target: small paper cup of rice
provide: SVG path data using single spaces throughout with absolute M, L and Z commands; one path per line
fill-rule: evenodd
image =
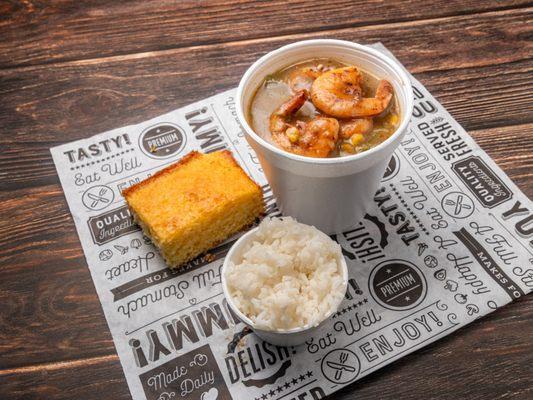
M 339 245 L 328 236 L 314 227 L 299 223 L 289 217 L 282 218 L 267 218 L 256 228 L 246 233 L 232 246 L 225 259 L 222 269 L 222 281 L 223 291 L 229 306 L 242 322 L 249 327 L 263 340 L 278 346 L 296 346 L 317 335 L 326 323 L 330 316 L 336 312 L 346 293 L 348 277 L 347 265 Z

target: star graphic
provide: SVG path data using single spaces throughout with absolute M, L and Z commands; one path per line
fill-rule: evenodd
M 358 304 L 360 306 L 364 305 L 362 304 L 364 303 L 360 301 Z
M 283 390 L 283 388 L 279 386 L 278 386 L 276 390 L 277 390 L 278 393 L 281 393 Z
M 272 390 L 270 390 L 269 393 L 270 397 L 273 397 L 275 394 L 276 393 Z
M 304 375 L 300 375 L 299 377 L 300 381 L 304 381 L 305 380 L 305 376 Z
M 393 272 L 389 269 L 387 269 L 386 272 L 387 274 L 391 274 L 389 273 Z
M 405 301 L 410 301 L 410 297 L 409 296 L 405 296 Z
M 267 394 L 263 394 L 261 397 L 262 400 L 266 400 L 267 398 Z
M 363 301 L 365 303 L 369 302 L 367 301 L 369 300 L 365 298 Z
M 160 129 L 158 129 L 157 128 L 156 133 L 160 133 Z
M 287 381 L 284 385 L 285 390 L 286 389 L 290 387 L 290 383 L 288 382 Z
M 313 374 L 311 371 L 308 371 L 306 375 L 308 375 L 306 376 L 310 378 Z
M 293 378 L 291 382 L 292 382 L 293 386 L 294 385 L 298 383 L 298 380 L 295 378 Z

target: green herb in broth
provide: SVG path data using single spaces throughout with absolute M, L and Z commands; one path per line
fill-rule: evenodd
M 345 128 L 347 124 L 353 123 L 354 119 L 335 118 L 316 107 L 311 98 L 307 94 L 305 103 L 278 122 L 283 130 L 279 131 L 279 125 L 273 125 L 272 121 L 273 115 L 280 112 L 281 106 L 285 105 L 299 93 L 303 91 L 309 94 L 316 78 L 331 70 L 349 66 L 336 60 L 328 59 L 313 59 L 289 66 L 267 76 L 254 95 L 248 114 L 252 126 L 259 135 L 285 150 L 298 154 L 314 157 L 336 157 L 359 153 L 367 150 L 378 145 L 392 135 L 397 128 L 400 120 L 396 98 L 394 94 L 386 109 L 380 114 L 369 118 L 370 129 L 344 138 Z M 360 92 L 362 97 L 374 97 L 380 80 L 368 73 L 358 69 L 361 74 Z M 340 128 L 331 148 L 326 151 L 316 151 L 311 147 L 320 143 L 321 126 L 327 127 L 329 130 L 323 132 L 332 141 L 331 135 L 334 128 L 333 120 L 336 120 Z M 273 126 L 277 126 L 275 136 L 272 131 Z M 315 139 L 314 134 L 319 135 Z
M 275 74 L 268 74 L 264 79 L 264 84 L 267 84 L 272 81 L 276 81 L 277 79 Z

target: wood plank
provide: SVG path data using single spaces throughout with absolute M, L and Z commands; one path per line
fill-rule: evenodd
M 60 362 L 65 360 L 114 354 L 114 348 L 77 236 L 62 190 L 56 178 L 56 183 L 45 186 L 0 192 L 0 263 L 2 267 L 2 278 L 0 282 L 0 320 L 2 324 L 0 331 L 0 368 L 14 368 L 26 365 L 30 359 L 32 363 Z M 523 141 L 524 132 L 533 132 L 533 124 L 474 131 L 472 135 L 529 197 L 533 197 L 533 157 L 533 140 Z M 517 320 L 523 318 L 521 309 L 516 309 Z M 497 337 L 506 342 L 506 331 Z
M 469 130 L 483 128 L 487 126 L 509 125 L 533 122 L 533 82 L 530 78 L 533 71 L 533 60 L 529 60 L 505 65 L 437 72 L 432 71 L 415 74 L 465 129 Z M 0 155 L 0 162 L 3 166 L 4 176 L 0 175 L 0 191 L 15 189 L 22 184 L 26 187 L 32 187 L 51 184 L 57 182 L 57 175 L 48 149 L 66 141 L 61 133 L 52 131 L 52 124 L 62 124 L 57 129 L 62 130 L 73 129 L 72 133 L 64 132 L 73 140 L 89 136 L 101 131 L 140 121 L 138 115 L 145 115 L 145 119 L 156 116 L 158 112 L 154 109 L 151 114 L 144 110 L 137 110 L 133 116 L 125 110 L 121 116 L 108 104 L 106 110 L 104 105 L 95 105 L 96 115 L 82 115 L 79 120 L 67 115 L 68 120 L 51 122 L 41 128 L 25 123 L 28 129 L 36 129 L 35 134 L 15 134 L 0 136 L 0 143 L 4 146 L 4 150 Z M 110 120 L 97 118 L 104 113 L 114 113 Z M 41 122 L 44 118 L 46 100 L 38 108 L 42 108 Z M 102 126 L 91 131 L 90 123 Z M 77 125 L 83 125 L 79 131 L 74 131 Z M 122 108 L 128 108 L 128 104 L 123 104 Z M 49 118 L 54 111 L 50 109 Z M 117 121 L 115 125 L 111 125 L 112 121 Z M 520 142 L 524 138 L 515 138 Z
M 0 283 L 0 318 L 2 325 L 0 332 L 0 368 L 8 368 L 33 362 L 37 363 L 77 358 L 87 353 L 96 356 L 114 353 L 114 345 L 93 284 L 63 192 L 58 184 L 28 190 L 23 194 L 19 191 L 12 191 L 10 197 L 1 197 L 0 226 L 0 263 L 2 267 L 2 279 Z
M 531 76 L 533 69 L 533 57 L 528 60 L 501 64 L 496 66 L 464 68 L 456 70 L 423 72 L 415 75 L 426 87 L 462 125 L 466 130 L 474 130 L 499 126 L 533 122 L 533 83 Z M 493 96 L 495 91 L 499 92 L 497 96 Z
M 524 6 L 531 2 L 524 0 L 512 0 L 492 2 L 445 0 L 422 2 L 412 0 L 399 2 L 334 0 L 326 2 L 318 0 L 308 1 L 223 1 L 196 2 L 191 0 L 175 2 L 171 1 L 147 2 L 142 0 L 109 2 L 104 0 L 82 2 L 74 0 L 48 1 L 12 1 L 2 3 L 0 25 L 0 68 L 150 51 L 248 39 L 377 24 L 415 20 L 506 9 Z
M 488 153 L 492 158 L 524 193 L 528 198 L 533 198 L 533 156 L 533 140 L 527 138 L 533 131 L 533 124 L 519 125 L 508 127 L 501 127 L 490 129 L 473 131 L 469 133 L 476 141 L 480 147 Z
M 61 139 L 68 134 L 70 139 L 84 136 L 89 128 L 93 132 L 116 127 L 118 115 L 121 123 L 132 123 L 148 116 L 178 107 L 236 85 L 241 75 L 249 64 L 262 54 L 288 42 L 318 36 L 312 34 L 292 36 L 282 39 L 269 39 L 221 45 L 204 46 L 191 49 L 181 49 L 39 67 L 0 72 L 1 92 L 5 100 L 1 109 L 3 126 L 15 127 L 18 139 L 44 139 L 34 134 L 40 130 L 48 132 L 47 138 Z M 533 30 L 526 22 L 533 14 L 533 8 L 472 16 L 450 18 L 443 20 L 349 29 L 330 32 L 320 36 L 371 42 L 382 40 L 413 73 L 431 72 L 492 66 L 499 66 L 499 70 L 488 72 L 488 76 L 502 76 L 509 67 L 500 64 L 530 61 L 533 45 L 526 35 Z M 71 127 L 69 117 L 79 123 Z M 452 80 L 462 78 L 452 75 Z M 60 110 L 54 112 L 54 105 Z
M 251 62 L 265 52 L 289 41 L 310 37 L 301 35 L 281 40 L 265 40 L 183 49 L 106 59 L 0 71 L 0 92 L 5 100 L 0 103 L 0 124 L 8 129 L 0 138 L 4 150 L 0 155 L 4 170 L 0 177 L 0 190 L 9 190 L 23 184 L 27 186 L 47 185 L 57 181 L 48 148 L 59 143 L 86 137 L 99 132 L 144 120 L 237 85 L 240 76 Z M 531 30 L 523 22 L 533 14 L 530 9 L 508 11 L 473 17 L 458 17 L 436 22 L 403 23 L 385 27 L 359 28 L 335 31 L 326 36 L 370 42 L 383 39 L 399 58 L 432 92 L 467 130 L 501 125 L 533 122 L 533 83 L 530 78 L 533 68 L 530 50 L 533 46 L 524 33 Z M 452 51 L 446 41 L 456 42 Z M 490 40 L 479 40 L 480 35 Z
M 415 400 L 426 398 L 447 400 L 452 398 L 485 399 L 525 399 L 533 396 L 533 376 L 527 368 L 533 361 L 529 337 L 523 333 L 533 330 L 533 297 L 529 296 L 503 308 L 463 329 L 370 375 L 330 396 L 329 400 L 367 399 L 384 398 L 398 398 L 404 400 Z M 0 397 L 7 400 L 53 398 L 57 400 L 79 398 L 90 400 L 99 400 L 104 392 L 107 399 L 131 399 L 118 358 L 113 355 L 44 365 L 33 365 L 21 368 L 0 371 Z
M 89 359 L 77 360 L 71 362 L 52 364 L 41 366 L 33 366 L 19 370 L 10 370 L 0 371 L 0 398 L 7 400 L 22 399 L 26 400 L 49 399 L 71 399 L 98 400 L 105 399 L 122 400 L 131 399 L 118 357 L 114 355 Z

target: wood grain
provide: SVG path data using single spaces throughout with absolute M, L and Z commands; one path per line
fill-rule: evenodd
M 95 90 L 94 95 L 100 99 L 100 104 L 95 101 L 91 114 L 82 114 L 76 119 L 74 113 L 64 114 L 63 102 L 78 101 L 90 101 L 91 94 L 83 90 L 68 93 L 50 109 L 50 100 L 45 99 L 32 102 L 31 111 L 18 106 L 19 115 L 13 123 L 17 126 L 26 125 L 33 133 L 21 132 L 1 137 L 0 142 L 4 147 L 4 152 L 0 154 L 0 161 L 3 165 L 4 174 L 0 174 L 0 192 L 20 187 L 21 182 L 26 187 L 33 187 L 51 184 L 57 182 L 57 174 L 48 148 L 65 142 L 64 137 L 68 136 L 72 140 L 88 137 L 99 132 L 147 119 L 171 110 L 172 100 L 183 106 L 181 99 L 175 99 L 175 94 L 166 86 L 158 88 L 151 87 L 152 93 L 157 89 L 160 93 L 154 96 L 159 99 L 169 97 L 168 103 L 163 110 L 157 111 L 162 101 L 156 100 L 155 104 L 148 104 L 142 100 L 140 105 L 130 105 L 125 98 L 130 97 L 125 94 L 130 89 L 121 87 L 116 89 L 124 93 L 124 98 L 118 100 L 116 109 L 101 97 L 107 95 L 104 89 Z M 505 67 L 494 66 L 439 72 L 422 72 L 415 75 L 433 94 L 465 129 L 469 130 L 492 126 L 533 122 L 533 82 L 530 78 L 533 70 L 533 60 L 507 64 Z M 194 90 L 194 84 L 180 78 L 167 80 L 170 86 Z M 129 83 L 122 81 L 117 85 L 136 85 L 148 84 L 148 78 L 140 78 L 143 82 L 134 82 L 133 77 Z M 196 86 L 196 93 L 182 96 L 196 99 L 198 91 L 210 95 L 209 91 Z M 40 114 L 34 120 L 42 126 L 24 120 L 28 113 Z M 113 85 L 112 78 L 106 78 L 105 86 Z M 64 77 L 57 85 L 65 85 Z M 85 76 L 92 76 L 97 73 L 92 71 Z M 44 118 L 52 119 L 48 124 Z M 110 118 L 100 118 L 106 114 Z M 49 82 L 49 89 L 53 84 Z
M 104 0 L 85 2 L 73 0 L 47 1 L 28 0 L 24 1 L 9 0 L 0 5 L 0 30 L 0 68 L 48 63 L 53 62 L 160 50 L 250 39 L 359 26 L 416 20 L 515 8 L 531 3 L 526 0 L 488 2 L 449 0 L 422 2 L 412 0 L 399 2 L 334 0 L 325 2 L 320 0 L 306 1 L 219 1 L 166 1 L 155 3 L 141 0 L 108 2 Z
M 4 150 L 0 155 L 4 170 L 0 175 L 0 190 L 16 189 L 23 182 L 25 187 L 56 183 L 56 173 L 48 149 L 53 146 L 71 140 L 80 139 L 110 129 L 139 122 L 237 85 L 239 78 L 251 62 L 264 53 L 285 43 L 312 36 L 300 35 L 289 38 L 204 46 L 193 49 L 179 49 L 139 55 L 0 71 L 0 93 L 5 101 L 0 102 L 0 124 L 8 128 L 0 140 Z M 530 9 L 525 9 L 433 21 L 395 24 L 393 28 L 365 27 L 329 32 L 326 36 L 369 42 L 382 40 L 467 130 L 510 124 L 533 123 L 533 83 L 530 78 L 533 68 L 533 61 L 530 56 L 532 44 L 524 33 L 533 30 L 524 25 L 524 19 L 533 14 Z M 490 48 L 486 41 L 479 41 L 480 35 L 491 39 Z M 447 41 L 455 42 L 454 50 L 443 44 Z

